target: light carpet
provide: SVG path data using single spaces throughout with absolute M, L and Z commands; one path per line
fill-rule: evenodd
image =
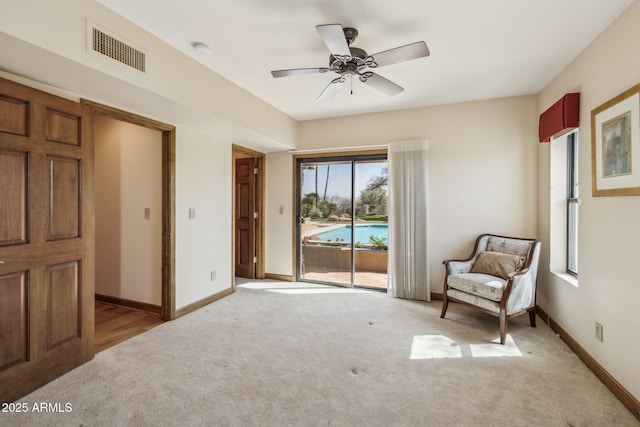
M 441 302 L 425 303 L 396 299 L 382 293 L 273 281 L 242 282 L 233 295 L 98 354 L 93 360 L 19 400 L 29 406 L 43 402 L 70 403 L 71 412 L 9 414 L 0 412 L 0 425 L 15 426 L 569 426 L 640 426 L 638 421 L 543 322 L 531 329 L 526 315 L 511 320 L 507 346 L 498 345 L 498 319 L 452 303 L 444 320 L 439 318 Z

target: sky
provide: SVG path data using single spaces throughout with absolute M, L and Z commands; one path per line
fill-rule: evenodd
M 329 172 L 329 181 L 327 187 L 327 199 L 336 196 L 347 198 L 351 198 L 351 161 L 345 162 L 319 163 L 306 163 L 302 166 L 318 164 L 318 193 L 322 199 L 324 192 L 327 173 L 327 165 L 330 165 Z M 377 161 L 373 162 L 357 162 L 355 168 L 355 197 L 356 199 L 372 177 L 381 175 L 382 169 L 387 166 L 387 161 Z M 315 192 L 315 170 L 302 169 L 303 176 L 302 197 L 307 194 Z

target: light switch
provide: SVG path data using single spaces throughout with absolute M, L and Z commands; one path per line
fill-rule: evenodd
M 144 218 L 146 219 L 150 219 L 150 208 L 146 207 L 148 208 L 144 208 Z
M 280 206 L 279 209 L 279 214 L 282 215 L 284 214 L 284 206 Z
M 195 218 L 196 212 L 195 208 L 189 208 L 189 219 L 193 219 Z

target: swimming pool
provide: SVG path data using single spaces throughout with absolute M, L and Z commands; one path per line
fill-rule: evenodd
M 377 238 L 381 238 L 388 239 L 388 224 L 377 224 L 373 225 L 355 225 L 355 243 L 366 244 L 370 243 L 369 236 L 374 236 Z M 313 236 L 318 237 L 327 242 L 332 242 L 341 241 L 347 243 L 351 243 L 351 225 L 347 225 L 345 226 L 314 234 Z

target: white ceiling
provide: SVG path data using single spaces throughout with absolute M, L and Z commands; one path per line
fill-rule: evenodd
M 634 0 L 284 0 L 97 0 L 101 3 L 297 120 L 304 120 L 537 93 L 603 31 Z M 406 88 L 403 93 L 390 97 L 358 81 L 353 81 L 353 96 L 346 83 L 340 94 L 331 100 L 320 101 L 316 98 L 336 74 L 303 75 L 274 79 L 270 70 L 328 66 L 329 53 L 315 28 L 317 24 L 334 24 L 358 28 L 359 36 L 353 44 L 371 54 L 422 40 L 426 42 L 431 52 L 429 57 L 380 68 L 375 72 Z M 207 56 L 197 55 L 191 44 L 197 41 L 208 44 L 212 52 Z

